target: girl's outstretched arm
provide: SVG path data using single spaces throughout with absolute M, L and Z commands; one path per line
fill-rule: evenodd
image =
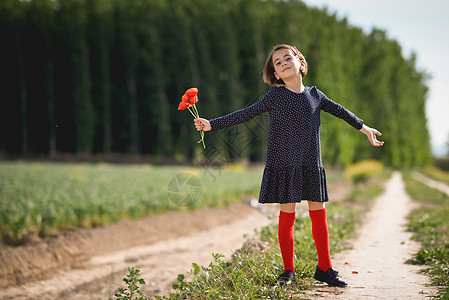
M 377 130 L 369 127 L 364 124 L 360 130 L 360 131 L 366 135 L 372 145 L 378 147 L 378 146 L 382 146 L 385 143 L 382 141 L 378 141 L 376 135 L 379 136 L 383 135 Z
M 209 131 L 211 130 L 211 126 L 209 121 L 207 119 L 201 118 L 196 118 L 198 119 L 194 119 L 195 126 L 197 130 L 197 131 L 201 131 L 201 130 L 205 131 Z

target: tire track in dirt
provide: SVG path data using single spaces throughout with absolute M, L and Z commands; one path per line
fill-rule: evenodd
M 348 283 L 349 287 L 342 289 L 329 287 L 321 284 L 317 285 L 315 289 L 309 292 L 308 296 L 315 300 L 324 297 L 330 299 L 427 299 L 436 293 L 436 288 L 426 286 L 430 279 L 424 275 L 418 273 L 423 267 L 404 263 L 415 253 L 420 249 L 420 245 L 411 239 L 413 233 L 405 231 L 406 217 L 416 205 L 411 200 L 405 191 L 404 183 L 400 172 L 395 172 L 392 177 L 386 184 L 385 192 L 376 199 L 370 211 L 365 215 L 365 219 L 358 231 L 358 236 L 352 243 L 352 249 L 338 254 L 333 258 L 334 266 Z

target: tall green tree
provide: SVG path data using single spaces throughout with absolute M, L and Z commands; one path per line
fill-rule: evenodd
M 128 128 L 127 133 L 128 151 L 132 154 L 139 154 L 139 132 L 138 123 L 139 119 L 138 112 L 139 107 L 138 102 L 138 77 L 139 49 L 138 28 L 139 22 L 143 21 L 138 18 L 141 7 L 139 5 L 142 1 L 117 1 L 116 14 L 116 18 L 118 34 L 118 43 L 123 60 L 124 82 L 124 89 L 125 93 L 122 96 L 122 101 L 127 107 L 127 124 Z
M 91 83 L 89 57 L 89 47 L 87 43 L 87 16 L 86 5 L 84 1 L 74 0 L 65 0 L 61 2 L 61 7 L 58 13 L 60 33 L 65 40 L 65 43 L 69 50 L 70 86 L 70 112 L 74 127 L 75 152 L 81 154 L 91 154 L 93 149 L 94 130 L 95 120 L 96 117 L 91 97 Z
M 95 106 L 95 110 L 98 112 L 96 125 L 98 133 L 97 138 L 101 140 L 101 146 L 98 146 L 104 154 L 108 155 L 112 153 L 113 136 L 112 135 L 112 105 L 111 52 L 114 36 L 113 2 L 108 0 L 87 1 L 88 21 L 88 39 L 90 47 L 90 55 L 91 75 L 93 84 L 92 87 L 92 95 Z

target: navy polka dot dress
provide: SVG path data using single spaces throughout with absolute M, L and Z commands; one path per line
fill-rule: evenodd
M 342 119 L 355 128 L 359 130 L 363 127 L 363 121 L 341 105 L 329 99 L 325 94 L 315 87 L 306 87 L 302 93 L 296 93 L 283 86 L 279 87 L 272 87 L 268 93 L 256 103 L 246 108 L 210 121 L 212 131 L 218 130 L 243 123 L 265 112 L 269 112 L 269 130 L 266 165 L 264 171 L 259 198 L 259 203 L 295 203 L 304 200 L 319 202 L 329 202 L 325 171 L 323 167 L 321 156 L 321 127 L 320 114 L 322 110 Z

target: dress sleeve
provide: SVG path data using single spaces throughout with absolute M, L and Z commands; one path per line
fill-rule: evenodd
M 344 120 L 345 121 L 359 131 L 362 127 L 364 122 L 353 113 L 341 105 L 328 98 L 324 93 L 317 89 L 315 89 L 321 102 L 321 109 L 326 112 L 331 114 L 334 116 Z
M 248 107 L 231 113 L 227 115 L 214 119 L 210 120 L 211 130 L 212 131 L 220 130 L 229 127 L 243 123 L 248 121 L 261 114 L 266 112 L 270 110 L 271 106 L 271 90 L 262 97 L 259 101 Z

